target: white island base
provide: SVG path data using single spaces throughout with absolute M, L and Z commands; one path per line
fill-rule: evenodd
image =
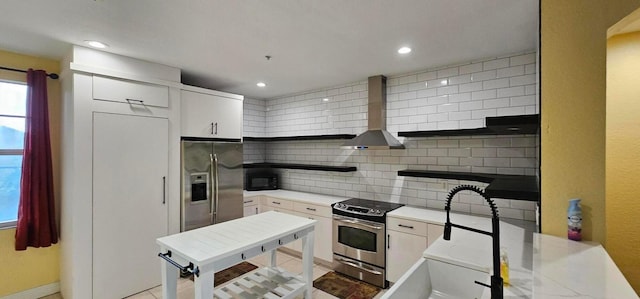
M 156 239 L 164 256 L 162 263 L 162 283 L 163 298 L 176 299 L 178 272 L 176 265 L 189 265 L 190 271 L 194 272 L 195 299 L 202 299 L 223 298 L 292 298 L 304 292 L 305 298 L 312 298 L 313 240 L 313 232 L 316 221 L 302 217 L 271 211 Z M 261 268 L 237 278 L 214 291 L 214 273 L 266 252 L 270 252 L 270 267 Z M 303 276 L 294 275 L 276 267 L 276 248 L 298 239 L 302 239 Z

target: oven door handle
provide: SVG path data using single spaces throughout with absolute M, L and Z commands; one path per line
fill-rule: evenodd
M 346 219 L 342 218 L 335 218 L 334 216 L 334 220 L 339 221 L 337 222 L 342 222 L 359 225 L 369 228 L 377 230 L 381 230 L 384 228 L 381 226 L 377 226 L 366 224 L 362 222 L 355 220 Z
M 365 268 L 354 263 L 343 259 L 337 259 L 337 261 L 343 264 L 345 264 L 353 267 L 367 272 L 375 275 L 379 275 L 383 274 L 381 272 Z

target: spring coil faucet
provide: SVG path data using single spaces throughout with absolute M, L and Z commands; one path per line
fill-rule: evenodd
M 492 237 L 493 249 L 493 274 L 491 277 L 491 286 L 481 282 L 475 281 L 476 284 L 482 285 L 491 289 L 491 299 L 503 299 L 503 280 L 500 274 L 500 254 L 499 221 L 498 211 L 493 200 L 488 197 L 479 187 L 468 185 L 461 185 L 452 189 L 447 196 L 447 201 L 445 206 L 446 214 L 446 223 L 445 223 L 443 239 L 449 241 L 451 238 L 451 229 L 454 227 L 490 236 Z M 489 232 L 473 228 L 452 223 L 450 220 L 450 210 L 452 198 L 459 192 L 465 190 L 472 191 L 482 196 L 490 206 L 492 213 L 492 232 Z

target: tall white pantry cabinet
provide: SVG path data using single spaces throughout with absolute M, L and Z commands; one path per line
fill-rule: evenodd
M 62 62 L 63 107 L 62 136 L 61 259 L 61 291 L 64 298 L 121 298 L 160 284 L 160 261 L 157 257 L 158 249 L 154 239 L 179 231 L 179 190 L 180 90 L 180 69 L 74 46 L 68 58 Z

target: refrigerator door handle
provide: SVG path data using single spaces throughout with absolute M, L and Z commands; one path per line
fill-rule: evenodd
M 215 167 L 215 173 L 214 177 L 215 183 L 214 188 L 215 188 L 214 197 L 215 203 L 214 201 L 215 208 L 214 215 L 216 215 L 219 210 L 219 188 L 218 175 L 219 177 L 218 170 L 218 161 L 217 154 L 213 154 L 214 161 Z M 214 217 L 214 221 L 217 221 L 216 217 Z
M 215 187 L 214 176 L 214 159 L 213 154 L 210 154 L 210 170 L 211 174 L 210 181 L 211 179 L 210 190 L 210 208 L 209 206 L 210 223 L 213 224 L 215 219 L 214 214 Z

